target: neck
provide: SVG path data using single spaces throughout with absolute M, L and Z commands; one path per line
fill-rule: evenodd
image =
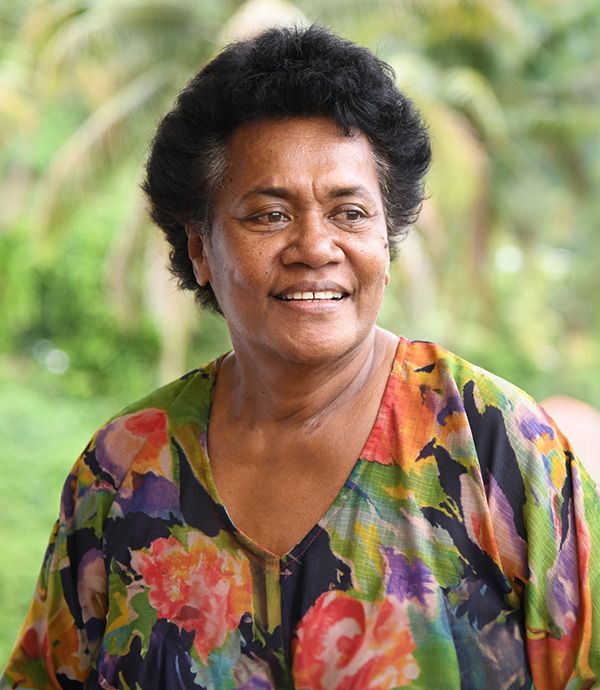
M 280 424 L 284 423 L 304 427 L 308 430 L 318 428 L 322 420 L 351 401 L 356 400 L 359 392 L 364 396 L 366 384 L 377 381 L 383 371 L 386 378 L 388 373 L 384 364 L 391 364 L 397 344 L 397 337 L 375 327 L 367 338 L 356 348 L 334 362 L 328 361 L 318 365 L 293 363 L 270 358 L 263 353 L 256 355 L 243 349 L 235 350 L 222 364 L 218 377 L 225 380 L 225 385 L 218 386 L 227 398 L 227 408 L 233 421 L 252 427 L 274 423 Z

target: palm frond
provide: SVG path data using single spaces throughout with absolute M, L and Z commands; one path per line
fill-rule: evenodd
M 444 100 L 471 115 L 479 130 L 491 140 L 496 141 L 507 140 L 509 126 L 503 108 L 491 84 L 481 72 L 471 67 L 464 67 L 447 70 L 443 82 L 442 96 Z
M 16 42 L 23 47 L 28 56 L 36 63 L 40 54 L 44 51 L 56 32 L 63 26 L 75 20 L 85 9 L 85 5 L 79 0 L 56 0 L 52 3 L 45 0 L 39 0 L 31 5 L 24 18 L 16 37 Z
M 54 225 L 53 218 L 67 183 L 75 181 L 80 186 L 109 161 L 129 150 L 133 140 L 141 133 L 136 125 L 143 121 L 141 112 L 169 86 L 178 72 L 177 65 L 165 64 L 150 69 L 124 88 L 90 115 L 54 156 L 41 182 L 40 197 L 37 209 L 35 227 L 43 238 Z M 147 139 L 150 123 L 141 129 L 146 131 L 142 136 Z
M 306 15 L 294 4 L 288 0 L 247 0 L 240 7 L 228 20 L 223 26 L 219 34 L 218 44 L 222 45 L 250 36 L 254 35 L 269 27 L 279 25 L 306 25 L 310 23 Z

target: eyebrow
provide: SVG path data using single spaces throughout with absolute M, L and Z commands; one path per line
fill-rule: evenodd
M 351 196 L 359 196 L 366 197 L 369 201 L 374 201 L 372 196 L 366 188 L 360 185 L 354 185 L 356 186 L 336 187 L 331 189 L 327 195 L 330 198 L 334 199 Z
M 327 198 L 332 199 L 337 199 L 345 197 L 360 195 L 372 202 L 375 201 L 369 191 L 364 187 L 360 185 L 347 186 L 335 187 L 327 191 Z M 255 196 L 269 196 L 284 199 L 288 199 L 295 196 L 290 190 L 284 187 L 262 187 L 258 186 L 251 189 L 241 197 L 242 201 L 246 200 Z
M 252 188 L 240 198 L 242 201 L 257 196 L 269 196 L 286 199 L 290 198 L 293 195 L 286 188 L 280 187 L 257 187 Z

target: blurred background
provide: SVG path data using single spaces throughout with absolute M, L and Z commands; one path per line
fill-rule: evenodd
M 368 47 L 394 66 L 399 84 L 419 105 L 430 127 L 434 153 L 426 205 L 399 256 L 380 321 L 386 327 L 407 337 L 433 340 L 526 389 L 538 399 L 568 395 L 600 408 L 600 7 L 594 0 L 248 0 L 0 0 L 0 569 L 0 666 L 6 659 L 31 596 L 51 525 L 57 514 L 60 487 L 72 463 L 95 429 L 127 403 L 229 347 L 223 321 L 197 311 L 190 295 L 178 294 L 164 267 L 165 251 L 158 232 L 149 224 L 139 187 L 148 144 L 157 122 L 184 83 L 225 43 L 273 24 L 319 22 Z

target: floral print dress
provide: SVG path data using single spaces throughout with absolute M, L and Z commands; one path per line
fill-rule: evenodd
M 1 682 L 0 688 L 121 688 L 129 690 L 259 690 L 526 689 L 600 688 L 600 516 L 598 491 L 551 420 L 521 391 L 430 343 L 401 340 L 372 433 L 342 489 L 320 522 L 287 555 L 278 559 L 236 529 L 217 494 L 206 451 L 206 434 L 218 361 L 162 388 L 100 429 L 75 465 L 64 487 L 61 512 L 49 545 L 33 603 Z

